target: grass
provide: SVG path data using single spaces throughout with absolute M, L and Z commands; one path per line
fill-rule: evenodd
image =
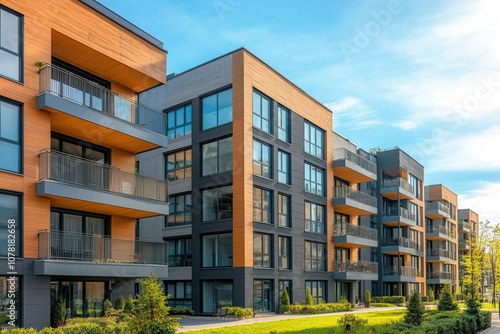
M 308 318 L 300 318 L 261 323 L 252 324 L 201 330 L 187 332 L 198 334 L 269 334 L 272 330 L 279 334 L 324 334 L 334 327 L 338 327 L 337 321 L 342 315 L 327 316 Z M 371 333 L 371 327 L 375 325 L 383 326 L 385 324 L 395 321 L 400 320 L 404 314 L 405 310 L 376 311 L 367 313 L 354 314 L 369 321 L 365 328 L 367 333 Z

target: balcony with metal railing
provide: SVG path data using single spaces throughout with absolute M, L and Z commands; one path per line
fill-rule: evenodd
M 471 229 L 470 223 L 462 220 L 458 223 L 458 227 L 459 233 L 470 233 L 470 227 Z
M 398 207 L 390 207 L 383 212 L 382 217 L 382 223 L 383 223 L 389 226 L 420 226 L 417 215 L 404 208 L 400 207 L 398 211 Z
M 52 206 L 66 207 L 75 200 L 81 201 L 82 208 L 87 202 L 94 213 L 113 214 L 135 218 L 142 218 L 161 215 L 167 215 L 169 210 L 167 203 L 167 181 L 152 178 L 119 169 L 115 167 L 53 150 L 47 149 L 39 153 L 39 180 L 36 185 L 37 196 L 46 196 L 52 198 Z
M 421 199 L 421 194 L 416 195 L 418 190 L 412 185 L 405 180 L 401 178 L 397 177 L 398 178 L 387 179 L 383 179 L 381 188 L 380 192 L 383 196 L 388 198 L 392 200 L 401 199 Z
M 416 256 L 424 256 L 423 249 L 419 243 L 413 240 L 403 237 L 395 237 L 393 238 L 384 238 L 382 242 L 382 252 L 387 254 L 391 254 L 406 253 Z
M 455 230 L 442 225 L 438 223 L 432 223 L 431 225 L 427 225 L 426 228 L 426 239 L 431 240 L 445 240 L 454 241 L 456 234 Z
M 460 241 L 459 239 L 458 246 L 459 250 L 463 251 L 467 251 L 471 249 L 470 247 L 470 243 L 466 240 L 461 239 Z
M 456 252 L 440 248 L 428 248 L 426 251 L 426 261 L 431 262 L 446 262 L 444 263 L 456 261 L 457 257 Z
M 423 272 L 417 268 L 408 266 L 399 266 L 396 265 L 392 266 L 383 268 L 383 276 L 384 281 L 389 282 L 401 282 L 414 281 L 418 277 L 423 277 Z
M 334 266 L 334 278 L 340 280 L 378 280 L 378 262 L 360 261 L 356 261 L 344 260 L 342 261 L 335 261 Z
M 340 186 L 334 188 L 334 197 L 333 204 L 336 211 L 346 214 L 351 215 L 366 215 L 373 214 L 377 213 L 377 198 L 368 194 L 346 186 Z
M 166 127 L 166 115 L 118 94 L 84 78 L 54 65 L 47 64 L 39 70 L 40 84 L 40 90 L 37 100 L 38 108 L 49 111 L 52 117 L 51 126 L 53 131 L 67 133 L 68 127 L 79 129 L 85 129 L 90 138 L 99 138 L 101 145 L 120 148 L 133 153 L 138 153 L 155 148 L 167 146 Z
M 456 279 L 456 276 L 454 272 L 434 271 L 428 271 L 426 274 L 427 284 L 454 284 Z
M 433 219 L 438 218 L 451 218 L 450 212 L 450 208 L 444 203 L 439 201 L 432 201 L 426 203 L 425 208 L 426 216 Z
M 167 264 L 166 243 L 137 240 L 120 239 L 107 236 L 57 231 L 41 230 L 38 235 L 39 259 L 35 261 L 35 275 L 75 276 L 80 277 L 147 277 L 153 272 L 159 277 L 167 277 Z
M 337 247 L 350 248 L 354 247 L 358 248 L 371 247 L 378 247 L 378 232 L 376 229 L 364 226 L 356 225 L 348 223 L 340 224 L 336 223 L 338 224 L 334 224 L 334 243 Z
M 344 148 L 338 148 L 334 150 L 334 161 L 333 159 L 334 174 L 341 179 L 354 183 L 370 182 L 376 180 L 377 176 L 377 168 L 376 164 L 364 158 L 358 154 Z

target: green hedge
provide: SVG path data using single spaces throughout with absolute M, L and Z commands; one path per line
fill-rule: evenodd
M 294 304 L 292 305 L 281 305 L 280 309 L 282 313 L 303 314 L 315 314 L 330 313 L 348 311 L 352 311 L 354 308 L 354 303 L 344 302 L 342 303 L 323 303 L 311 305 Z
M 380 303 L 399 304 L 404 304 L 405 302 L 405 297 L 403 296 L 377 296 L 371 298 L 371 303 Z
M 195 314 L 194 310 L 190 307 L 171 307 L 169 311 L 169 314 L 172 315 L 193 315 Z
M 228 310 L 228 315 L 233 315 L 241 319 L 243 319 L 252 318 L 254 314 L 252 308 L 234 307 L 225 307 L 223 308 Z

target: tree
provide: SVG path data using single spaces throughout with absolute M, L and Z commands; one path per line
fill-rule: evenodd
M 284 313 L 288 311 L 289 311 L 290 300 L 289 295 L 286 288 L 283 288 L 280 294 L 280 305 L 279 310 L 280 308 L 280 313 Z
M 479 303 L 482 286 L 484 252 L 482 246 L 481 237 L 471 244 L 471 250 L 470 254 L 464 255 L 462 258 L 462 264 L 464 272 L 463 279 L 463 291 L 467 307 L 467 312 L 471 314 L 477 314 L 481 306 L 480 301 Z
M 313 305 L 313 297 L 309 288 L 306 289 L 305 304 L 308 305 Z
M 458 310 L 458 305 L 454 299 L 451 293 L 450 287 L 449 285 L 445 285 L 442 289 L 440 295 L 438 303 L 438 310 L 441 311 L 445 311 Z
M 156 276 L 152 274 L 149 278 L 145 279 L 140 282 L 141 288 L 141 294 L 138 295 L 133 307 L 133 315 L 129 321 L 128 325 L 130 333 L 139 334 L 153 334 L 174 333 L 177 328 L 179 327 L 178 318 L 172 318 L 168 316 L 170 308 L 167 305 L 167 299 Z
M 422 323 L 425 308 L 421 302 L 421 296 L 415 291 L 411 296 L 407 305 L 407 310 L 405 314 L 404 319 L 405 323 L 418 326 Z
M 427 296 L 428 296 L 428 300 L 431 302 L 434 301 L 434 292 L 432 288 L 432 287 L 429 286 Z

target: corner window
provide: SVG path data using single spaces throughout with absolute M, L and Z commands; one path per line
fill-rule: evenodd
M 23 77 L 22 73 L 23 69 L 23 58 L 22 54 L 23 48 L 23 16 L 1 5 L 0 6 L 0 75 L 19 82 L 23 82 Z
M 290 173 L 291 167 L 291 156 L 290 154 L 280 150 L 278 150 L 278 182 L 290 185 L 291 183 L 291 177 Z
M 0 160 L 0 169 L 13 172 L 20 173 L 22 172 L 22 146 L 21 142 L 22 134 L 21 128 L 22 120 L 22 114 L 21 105 L 0 98 L 0 152 L 2 152 L 2 157 Z M 0 65 L 1 63 L 1 57 L 0 59 Z
M 310 271 L 326 271 L 326 246 L 324 243 L 320 243 L 309 241 L 305 241 L 305 270 Z
M 232 171 L 232 137 L 227 138 L 205 144 L 202 145 L 202 176 L 210 175 L 218 173 L 228 172 Z
M 166 227 L 179 226 L 184 225 L 191 224 L 192 218 L 191 214 L 192 212 L 192 194 L 181 194 L 183 195 L 170 196 L 169 199 L 170 206 L 169 209 L 169 214 L 166 218 Z
M 305 189 L 305 191 L 314 194 L 321 196 L 325 196 L 325 189 L 324 185 L 325 179 L 324 174 L 324 170 L 320 168 L 306 162 L 304 165 Z
M 258 92 L 254 90 L 253 93 L 253 126 L 267 133 L 272 134 L 272 108 L 271 99 Z
M 232 266 L 233 248 L 232 233 L 227 233 L 223 234 L 207 235 L 202 237 L 202 267 L 228 267 Z
M 304 123 L 304 148 L 305 152 L 322 159 L 324 158 L 324 131 L 318 127 L 306 121 Z
M 260 233 L 254 233 L 254 267 L 271 268 L 273 267 L 273 263 L 272 254 L 273 254 L 272 247 L 272 235 Z
M 167 155 L 167 179 L 170 181 L 192 177 L 192 149 L 185 150 L 172 153 Z
M 232 122 L 232 88 L 224 91 L 202 98 L 202 130 L 206 130 L 222 125 L 227 124 Z
M 325 229 L 324 218 L 325 215 L 323 206 L 318 204 L 312 203 L 305 201 L 305 231 L 314 233 L 323 234 L 325 233 Z
M 253 144 L 253 174 L 268 178 L 272 178 L 272 147 L 264 143 L 254 139 Z
M 290 137 L 291 132 L 290 128 L 291 120 L 291 111 L 281 106 L 278 106 L 278 139 L 279 139 L 285 142 L 290 143 L 291 141 L 291 135 Z
M 222 187 L 204 190 L 202 192 L 202 221 L 211 221 L 225 219 L 229 219 L 233 217 L 232 205 L 233 191 L 232 186 L 226 186 Z
M 0 247 L 0 257 L 9 257 L 9 254 L 14 254 L 15 257 L 21 257 L 22 253 L 22 236 L 21 205 L 21 196 L 15 194 L 4 192 L 0 192 L 0 243 L 3 247 Z
M 258 188 L 254 188 L 253 201 L 253 220 L 257 222 L 272 224 L 272 192 L 268 190 Z
M 188 135 L 192 133 L 192 105 L 186 105 L 166 112 L 167 118 L 167 135 L 169 140 L 180 137 Z

